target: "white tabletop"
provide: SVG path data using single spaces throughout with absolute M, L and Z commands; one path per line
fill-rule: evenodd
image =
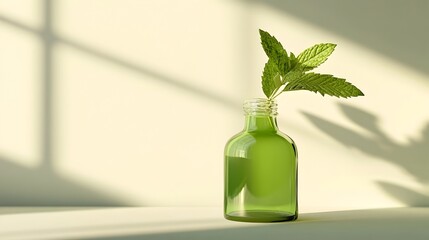
M 301 214 L 298 220 L 294 222 L 274 223 L 245 223 L 228 221 L 222 218 L 222 208 L 206 207 L 177 207 L 173 208 L 161 207 L 70 208 L 19 208 L 1 207 L 0 212 L 0 240 L 15 239 L 123 239 L 129 240 L 146 239 L 181 239 L 185 240 L 202 239 L 206 240 L 243 239 L 261 239 L 270 240 L 283 239 L 304 240 L 343 239 L 351 240 L 386 239 L 413 239 L 429 240 L 429 208 L 405 208 L 360 210 Z

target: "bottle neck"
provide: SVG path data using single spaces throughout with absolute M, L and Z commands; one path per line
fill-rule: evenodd
M 276 118 L 277 114 L 277 103 L 273 100 L 264 99 L 258 98 L 250 99 L 245 101 L 243 105 L 243 109 L 245 113 L 246 118 L 245 119 L 245 131 L 252 132 L 256 131 L 275 132 L 277 131 L 277 122 Z
M 264 116 L 246 115 L 245 118 L 245 126 L 244 130 L 247 132 L 277 132 L 278 128 L 277 124 L 277 120 L 275 116 Z

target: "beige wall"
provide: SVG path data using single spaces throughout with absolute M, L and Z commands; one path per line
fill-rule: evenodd
M 262 97 L 260 75 L 266 58 L 259 43 L 258 28 L 264 29 L 275 35 L 288 49 L 296 53 L 318 42 L 333 42 L 339 44 L 334 54 L 318 72 L 328 72 L 348 79 L 364 91 L 366 97 L 344 100 L 302 92 L 292 93 L 279 97 L 279 127 L 297 142 L 300 156 L 300 207 L 302 211 L 320 211 L 417 205 L 429 205 L 429 149 L 429 65 L 429 40 L 427 14 L 429 7 L 427 1 L 358 1 L 346 3 L 342 1 L 237 1 L 61 0 L 55 1 L 33 0 L 0 0 L 0 205 L 75 205 L 220 206 L 222 202 L 223 147 L 227 139 L 242 128 L 241 101 L 247 97 Z

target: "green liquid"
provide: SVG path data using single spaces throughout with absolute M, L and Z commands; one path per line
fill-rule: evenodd
M 256 222 L 269 222 L 293 220 L 297 218 L 297 157 L 296 148 L 292 140 L 284 134 L 278 132 L 276 128 L 266 126 L 252 131 L 245 131 L 233 137 L 227 144 L 225 151 L 225 218 L 232 220 Z M 260 125 L 267 121 L 275 124 L 271 119 L 258 119 Z

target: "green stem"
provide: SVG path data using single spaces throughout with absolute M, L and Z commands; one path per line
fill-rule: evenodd
M 283 88 L 279 93 L 279 90 L 285 85 L 282 85 L 277 88 L 275 90 L 268 99 L 271 100 L 272 100 L 278 96 L 283 92 Z
M 279 93 L 273 96 L 271 100 L 275 98 L 280 95 L 283 91 L 280 91 Z M 280 88 L 279 87 L 279 89 L 280 89 Z

